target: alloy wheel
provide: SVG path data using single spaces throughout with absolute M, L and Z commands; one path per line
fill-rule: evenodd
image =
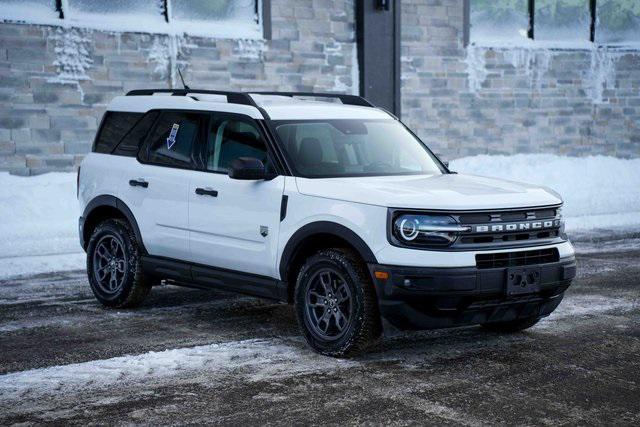
M 343 276 L 333 268 L 324 268 L 315 273 L 309 281 L 305 298 L 305 314 L 307 322 L 314 334 L 325 340 L 336 340 L 343 336 L 348 329 L 353 313 L 353 300 L 351 290 Z
M 93 256 L 93 274 L 102 292 L 109 294 L 115 294 L 122 288 L 124 281 L 126 269 L 126 256 L 122 242 L 117 236 L 111 235 L 107 235 L 102 237 L 96 246 Z

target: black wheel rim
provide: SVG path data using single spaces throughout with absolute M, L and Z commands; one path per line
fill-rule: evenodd
M 353 311 L 353 300 L 351 290 L 343 276 L 332 268 L 325 268 L 315 273 L 309 280 L 305 298 L 305 312 L 307 323 L 314 334 L 325 340 L 337 340 L 345 334 L 351 322 Z
M 93 256 L 93 272 L 95 280 L 102 292 L 109 295 L 115 294 L 119 292 L 123 286 L 126 270 L 126 256 L 122 242 L 119 238 L 113 235 L 107 235 L 100 239 L 95 248 Z

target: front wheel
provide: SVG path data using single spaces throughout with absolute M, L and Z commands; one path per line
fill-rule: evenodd
M 521 331 L 529 328 L 535 325 L 540 321 L 540 317 L 533 317 L 535 318 L 521 319 L 512 321 L 504 322 L 487 323 L 480 325 L 487 329 L 496 332 L 509 333 L 513 333 Z
M 128 223 L 121 220 L 111 219 L 100 223 L 93 232 L 87 246 L 87 274 L 92 291 L 99 302 L 108 307 L 124 308 L 139 305 L 149 293 L 152 283 L 142 272 L 140 248 L 134 233 Z
M 352 252 L 342 249 L 328 249 L 319 251 L 305 262 L 298 275 L 295 291 L 295 305 L 299 326 L 309 345 L 318 352 L 325 355 L 337 357 L 347 357 L 356 355 L 364 351 L 377 341 L 381 335 L 381 326 L 375 291 L 374 287 L 363 263 Z

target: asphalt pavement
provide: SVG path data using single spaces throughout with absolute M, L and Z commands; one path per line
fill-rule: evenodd
M 155 288 L 142 307 L 131 310 L 112 310 L 101 307 L 93 298 L 83 271 L 42 275 L 0 281 L 0 426 L 17 423 L 78 425 L 97 424 L 316 424 L 558 425 L 640 425 L 640 248 L 638 236 L 609 240 L 604 236 L 578 241 L 578 276 L 556 313 L 526 332 L 504 336 L 475 327 L 401 334 L 387 339 L 369 354 L 350 360 L 338 360 L 313 354 L 299 335 L 292 306 L 216 291 L 202 291 L 166 286 Z

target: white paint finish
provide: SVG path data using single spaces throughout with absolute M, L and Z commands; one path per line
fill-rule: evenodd
M 296 178 L 300 193 L 312 196 L 388 207 L 441 210 L 466 210 L 512 208 L 553 205 L 561 203 L 561 199 L 543 188 L 527 184 L 469 175 L 443 174 L 439 175 L 421 175 L 382 177 L 364 177 L 317 179 Z
M 203 101 L 194 99 L 189 96 L 169 96 L 165 94 L 134 96 L 123 96 L 115 97 L 109 105 L 107 111 L 145 112 L 154 109 L 168 109 L 191 110 L 226 112 L 243 114 L 255 119 L 263 119 L 262 114 L 253 106 L 223 102 L 214 102 L 208 101 L 214 99 L 211 95 L 193 93 L 192 96 L 196 97 L 201 96 Z
M 564 242 L 559 244 L 530 247 L 515 249 L 508 249 L 484 251 L 434 251 L 418 249 L 409 249 L 392 246 L 389 244 L 385 245 L 383 249 L 375 253 L 378 263 L 388 265 L 419 267 L 476 267 L 475 255 L 479 254 L 507 252 L 515 252 L 556 247 L 560 254 L 560 258 L 567 258 L 574 255 L 574 249 L 570 242 Z
M 273 104 L 265 104 L 263 107 L 267 112 L 272 120 L 301 120 L 324 119 L 357 119 L 370 120 L 383 119 L 394 120 L 389 114 L 376 108 L 338 104 L 326 102 L 289 102 L 291 103 Z
M 190 261 L 201 264 L 273 277 L 277 277 L 276 264 L 278 238 L 280 223 L 280 208 L 285 178 L 281 177 L 266 181 L 251 181 L 230 179 L 226 174 L 199 172 L 191 172 L 191 180 L 189 194 Z M 212 189 L 218 191 L 217 197 L 194 194 L 197 187 Z M 263 237 L 260 233 L 260 226 L 268 227 L 268 235 Z
M 190 172 L 173 168 L 141 164 L 135 158 L 121 157 L 121 162 L 127 166 L 122 177 L 120 197 L 129 207 L 137 221 L 148 254 L 178 259 L 188 259 L 189 252 L 188 241 L 188 196 Z M 148 188 L 129 186 L 129 180 L 141 178 L 148 182 Z
M 295 178 L 287 177 L 286 193 L 289 197 L 287 215 L 281 226 L 279 239 L 278 264 L 286 245 L 293 234 L 306 225 L 314 222 L 325 221 L 341 225 L 352 231 L 361 238 L 374 253 L 389 245 L 386 236 L 387 209 L 379 206 L 361 204 L 318 197 L 307 196 L 297 191 L 294 183 Z

